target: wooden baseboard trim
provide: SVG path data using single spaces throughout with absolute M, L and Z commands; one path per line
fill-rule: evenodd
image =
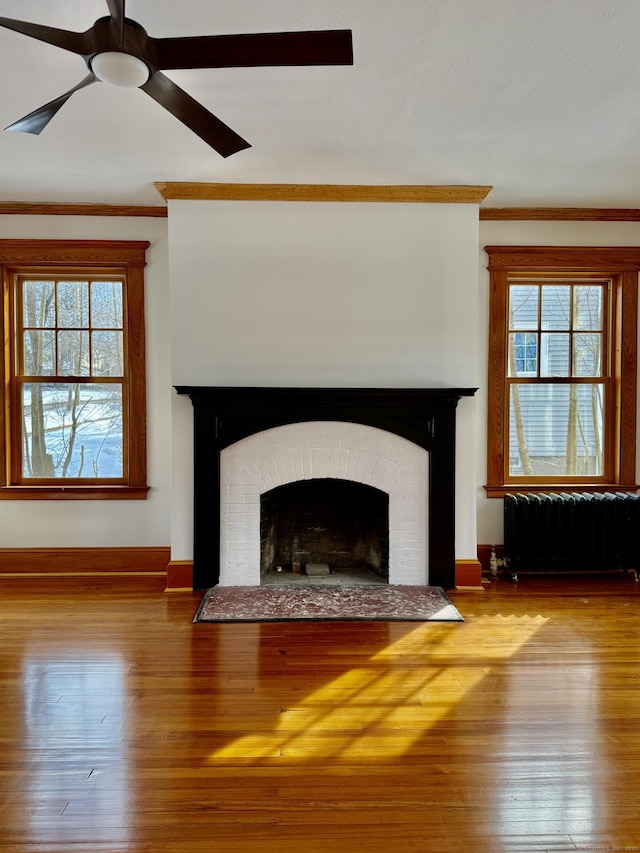
M 176 561 L 170 561 L 167 566 L 166 575 L 167 580 L 165 592 L 173 592 L 189 590 L 193 589 L 193 560 Z
M 472 589 L 478 591 L 483 591 L 482 582 L 482 567 L 479 560 L 475 559 L 466 559 L 462 560 L 456 560 L 455 567 L 455 586 L 456 590 L 463 589 L 467 590 Z
M 464 588 L 482 591 L 482 572 L 483 568 L 479 560 L 456 560 L 455 573 L 456 589 Z M 193 585 L 193 561 L 170 561 L 167 567 L 167 579 L 166 592 L 190 590 Z
M 33 575 L 102 575 L 133 574 L 137 575 L 166 574 L 170 555 L 170 547 L 157 547 L 74 548 L 0 548 L 0 576 Z

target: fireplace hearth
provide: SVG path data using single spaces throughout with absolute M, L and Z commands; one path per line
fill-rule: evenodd
M 428 452 L 428 468 L 427 539 L 429 584 L 449 588 L 455 585 L 455 463 L 456 409 L 460 398 L 474 395 L 476 388 L 370 389 L 268 388 L 176 386 L 177 393 L 190 396 L 194 410 L 194 589 L 204 589 L 221 583 L 221 509 L 224 505 L 221 494 L 221 458 L 223 451 L 242 440 L 285 425 L 336 422 L 369 426 L 403 438 Z M 260 570 L 260 547 L 255 559 L 258 575 Z M 323 527 L 322 522 L 308 526 Z M 258 512 L 258 542 L 260 537 Z M 236 585 L 244 585 L 241 578 Z

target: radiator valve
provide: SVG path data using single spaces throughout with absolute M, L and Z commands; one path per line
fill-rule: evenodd
M 508 559 L 504 558 L 498 558 L 495 551 L 495 546 L 492 545 L 491 547 L 489 563 L 490 572 L 493 577 L 497 577 L 499 569 L 508 567 Z

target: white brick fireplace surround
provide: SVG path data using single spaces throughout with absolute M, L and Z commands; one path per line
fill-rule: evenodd
M 275 487 L 298 481 L 322 478 L 342 479 L 374 487 L 386 493 L 389 498 L 389 584 L 428 584 L 428 452 L 407 439 L 378 428 L 355 423 L 328 421 L 315 421 L 283 425 L 256 433 L 221 450 L 220 474 L 220 586 L 256 585 L 260 584 L 260 497 Z

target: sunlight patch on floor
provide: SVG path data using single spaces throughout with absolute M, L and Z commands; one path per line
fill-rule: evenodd
M 406 626 L 390 626 L 390 635 L 399 637 L 368 660 L 366 665 L 352 668 L 320 688 L 282 708 L 273 731 L 248 734 L 235 740 L 209 756 L 209 764 L 248 760 L 282 758 L 302 759 L 319 758 L 346 761 L 378 761 L 405 754 L 436 723 L 443 718 L 489 673 L 492 661 L 514 655 L 548 621 L 543 616 L 487 617 L 463 624 L 437 627 L 425 623 L 406 634 Z

